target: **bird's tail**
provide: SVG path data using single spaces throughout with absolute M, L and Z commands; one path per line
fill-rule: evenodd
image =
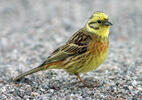
M 14 81 L 17 81 L 26 76 L 39 71 L 47 69 L 48 66 L 40 66 L 38 67 L 37 67 L 24 73 L 23 73 L 15 78 Z

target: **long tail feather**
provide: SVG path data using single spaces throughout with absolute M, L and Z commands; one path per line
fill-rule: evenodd
M 26 76 L 31 74 L 45 69 L 45 66 L 41 66 L 37 67 L 31 70 L 24 73 L 23 73 L 15 78 L 14 81 L 17 81 Z M 46 68 L 47 68 L 47 67 L 46 66 Z

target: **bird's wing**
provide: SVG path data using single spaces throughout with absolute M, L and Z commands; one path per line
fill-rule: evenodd
M 48 64 L 53 62 L 62 61 L 68 58 L 68 57 L 75 56 L 79 55 L 86 52 L 88 48 L 89 43 L 91 39 L 90 35 L 85 34 L 84 31 L 79 31 L 75 33 L 69 40 L 66 44 L 60 47 L 53 52 L 44 63 L 44 64 Z

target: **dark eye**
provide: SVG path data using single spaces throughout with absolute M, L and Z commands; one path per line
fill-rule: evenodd
M 103 22 L 100 20 L 97 21 L 99 24 Z

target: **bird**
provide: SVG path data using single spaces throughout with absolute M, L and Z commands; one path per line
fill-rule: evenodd
M 109 46 L 109 33 L 110 27 L 112 24 L 109 20 L 109 19 L 108 15 L 103 12 L 98 11 L 93 13 L 85 25 L 69 38 L 69 39 L 66 43 L 59 47 L 54 51 L 53 51 L 47 59 L 37 67 L 30 70 L 24 73 L 23 73 L 15 78 L 14 81 L 18 81 L 22 79 L 24 77 L 33 73 L 40 71 L 51 69 L 62 69 L 71 74 L 76 75 L 82 84 L 86 85 L 86 83 L 80 76 L 81 73 L 86 73 L 94 70 L 100 66 L 105 60 L 108 54 Z

